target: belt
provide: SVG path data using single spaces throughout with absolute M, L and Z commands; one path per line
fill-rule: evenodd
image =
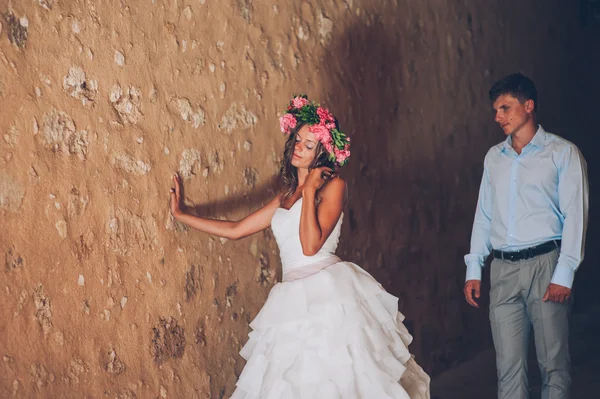
M 326 268 L 337 263 L 342 262 L 340 258 L 334 255 L 316 262 L 296 268 L 289 270 L 283 270 L 283 276 L 282 281 L 287 282 L 310 276 L 311 275 L 317 273 Z
M 494 258 L 512 261 L 518 261 L 528 259 L 544 254 L 548 253 L 556 249 L 556 248 L 560 248 L 561 240 L 552 240 L 533 247 L 527 248 L 520 250 L 512 252 L 507 252 L 496 250 L 493 251 Z

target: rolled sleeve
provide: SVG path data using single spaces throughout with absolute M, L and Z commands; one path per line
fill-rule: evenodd
M 484 168 L 473 226 L 471 237 L 470 253 L 464 257 L 467 268 L 466 275 L 466 280 L 481 280 L 482 270 L 485 260 L 490 254 L 492 247 L 490 241 L 491 217 L 493 202 L 492 203 L 491 183 L 487 163 L 488 155 L 484 161 Z
M 556 268 L 551 281 L 552 283 L 571 288 L 573 283 L 575 273 L 584 257 L 585 239 L 588 220 L 588 190 L 587 167 L 584 159 L 577 147 L 570 145 L 563 155 L 559 171 L 559 207 L 564 219 L 562 236 L 561 251 Z

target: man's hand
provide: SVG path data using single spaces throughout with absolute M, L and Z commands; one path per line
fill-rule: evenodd
M 562 303 L 566 301 L 570 298 L 571 293 L 571 289 L 557 284 L 550 283 L 544 296 L 542 300 L 547 301 L 549 300 L 558 303 Z
M 480 293 L 481 281 L 479 280 L 469 280 L 465 283 L 464 290 L 464 294 L 467 302 L 472 306 L 479 309 L 479 304 L 475 301 L 474 297 L 478 299 L 480 297 Z M 474 291 L 474 296 L 473 294 Z

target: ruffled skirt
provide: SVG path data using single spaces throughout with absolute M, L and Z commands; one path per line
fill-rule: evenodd
M 250 325 L 253 330 L 249 335 L 249 340 L 240 353 L 247 361 L 231 399 L 388 399 L 429 399 L 429 377 L 413 359 L 407 348 L 413 339 L 403 324 L 404 316 L 398 312 L 397 298 L 386 292 L 372 276 L 355 264 L 347 262 L 339 262 L 305 278 L 276 284 L 271 291 L 265 305 Z

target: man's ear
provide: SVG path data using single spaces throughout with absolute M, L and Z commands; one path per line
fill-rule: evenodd
M 535 107 L 535 104 L 533 100 L 531 99 L 529 99 L 525 101 L 525 107 L 526 111 L 530 113 L 534 111 Z

